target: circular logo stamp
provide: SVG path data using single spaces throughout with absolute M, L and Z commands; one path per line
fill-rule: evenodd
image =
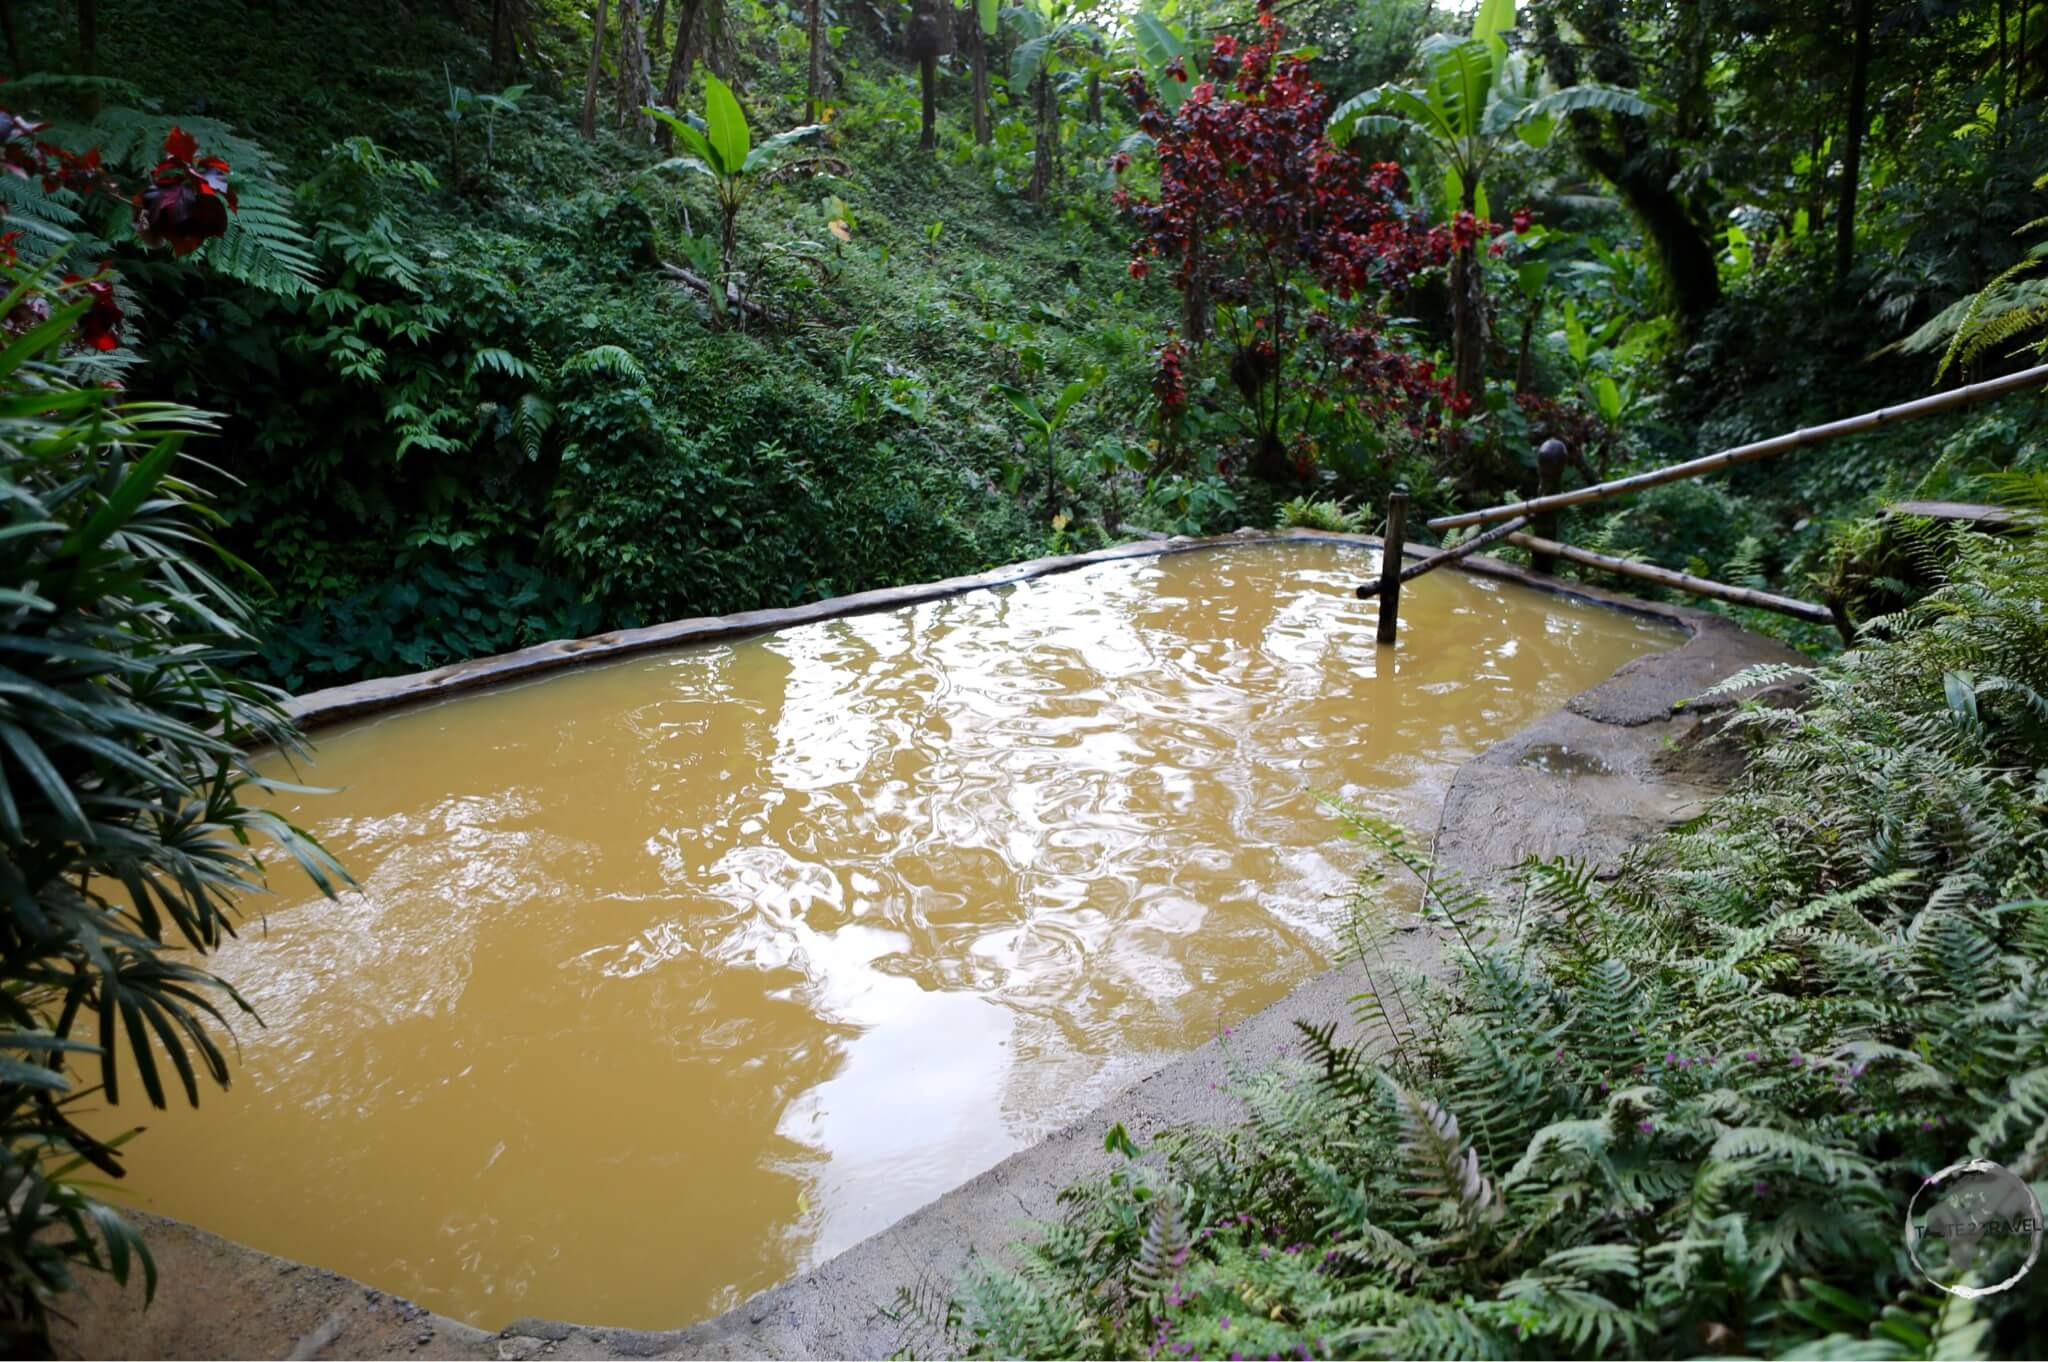
M 1985 1297 L 2011 1288 L 2031 1270 L 2040 1256 L 2044 1234 L 2043 1212 L 2028 1183 L 2002 1166 L 1980 1157 L 1946 1167 L 1925 1180 L 1910 1203 L 1906 1220 L 1906 1246 L 1914 1264 L 1931 1283 L 1948 1293 L 1967 1298 Z

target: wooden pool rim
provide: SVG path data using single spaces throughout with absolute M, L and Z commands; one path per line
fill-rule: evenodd
M 1109 1165 L 1102 1132 L 1116 1122 L 1146 1145 L 1166 1126 L 1237 1120 L 1227 1090 L 1241 1058 L 1293 1041 L 1297 1017 L 1351 1027 L 1350 1002 L 1362 982 L 1342 964 L 1314 976 L 1222 1036 L 1196 1046 L 1103 1104 L 834 1257 L 709 1319 L 658 1332 L 524 1317 L 491 1332 L 437 1314 L 385 1289 L 231 1241 L 187 1223 L 124 1208 L 154 1253 L 163 1277 L 154 1305 L 144 1310 L 138 1283 L 123 1292 L 102 1275 L 86 1274 L 57 1333 L 60 1355 L 91 1357 L 340 1357 L 500 1359 L 711 1357 L 880 1357 L 900 1352 L 903 1334 L 880 1311 L 902 1286 L 946 1281 L 974 1254 L 1000 1253 L 1024 1216 L 1056 1217 L 1058 1190 Z M 1569 850 L 1597 863 L 1672 821 L 1673 796 L 1712 795 L 1714 782 L 1683 765 L 1734 701 L 1688 702 L 1750 664 L 1800 662 L 1793 651 L 1712 612 L 1644 600 L 1475 555 L 1456 569 L 1667 622 L 1682 632 L 1674 647 L 1643 655 L 1457 768 L 1432 842 L 1435 862 L 1478 886 L 1495 885 L 1528 855 Z M 789 608 L 687 620 L 554 643 L 417 673 L 307 693 L 287 706 L 302 727 L 313 728 L 577 665 L 933 600 L 1108 562 L 1268 543 L 1325 542 L 1378 550 L 1379 537 L 1305 530 L 1241 531 L 1231 535 L 1139 542 L 1077 555 L 1044 558 L 929 584 L 877 590 Z M 1427 930 L 1399 934 L 1396 963 L 1431 973 L 1444 968 L 1440 942 Z M 1531 755 L 1564 746 L 1595 753 L 1608 774 L 1588 779 L 1548 770 Z M 717 1226 L 649 1225 L 650 1240 L 622 1252 L 654 1251 L 660 1233 L 718 1233 Z M 1406 557 L 1434 553 L 1428 545 L 1405 544 Z
M 701 643 L 757 635 L 802 625 L 891 609 L 1083 569 L 1098 564 L 1273 543 L 1330 543 L 1376 550 L 1384 546 L 1381 537 L 1300 529 L 1268 531 L 1242 529 L 1227 535 L 1135 541 L 1085 553 L 1031 559 L 976 574 L 832 597 L 794 606 L 689 618 L 568 640 L 554 640 L 510 652 L 463 661 L 415 673 L 371 679 L 307 693 L 285 701 L 284 710 L 302 729 L 310 730 L 365 715 L 586 664 Z M 1468 573 L 1518 582 L 1544 591 L 1660 619 L 1693 633 L 1705 612 L 1635 598 L 1581 583 L 1541 576 L 1497 559 L 1475 554 L 1453 566 Z M 1423 557 L 1439 551 L 1429 545 L 1404 544 L 1404 557 Z

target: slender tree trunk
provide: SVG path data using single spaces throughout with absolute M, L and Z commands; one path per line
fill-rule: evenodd
M 823 0 L 809 0 L 807 18 L 808 68 L 806 95 L 806 124 L 815 124 L 820 121 L 823 88 L 825 39 L 823 30 L 822 7 Z
M 666 15 L 668 0 L 657 0 L 648 24 L 648 48 L 651 53 L 658 53 L 666 50 Z
M 607 0 L 598 0 L 594 16 L 591 53 L 588 65 L 581 118 L 581 134 L 586 141 L 594 139 L 596 128 L 596 113 L 607 17 Z
M 1048 73 L 1042 62 L 1031 88 L 1036 118 L 1036 136 L 1032 173 L 1027 188 L 1027 198 L 1035 205 L 1043 206 L 1053 183 L 1053 163 L 1057 140 L 1056 101 Z
M 1086 87 L 1086 97 L 1087 119 L 1090 124 L 1099 126 L 1103 120 L 1100 78 L 1099 70 L 1090 70 Z
M 1188 265 L 1186 281 L 1182 291 L 1181 325 L 1183 335 L 1188 344 L 1198 348 L 1205 344 L 1210 330 L 1210 301 L 1204 260 L 1201 250 L 1201 239 L 1197 234 L 1194 238 L 1193 253 Z
M 508 21 L 507 10 L 510 0 L 492 0 L 490 24 L 490 62 L 494 72 L 501 72 L 506 64 L 504 50 L 508 34 Z
M 1483 266 L 1475 239 L 1459 246 L 1453 258 L 1450 279 L 1452 313 L 1453 393 L 1479 403 L 1483 396 L 1483 367 L 1485 336 L 1485 310 Z M 1466 174 L 1461 201 L 1464 212 L 1476 214 L 1476 174 Z
M 10 66 L 14 77 L 19 78 L 27 72 L 19 41 L 15 14 L 16 0 L 0 0 L 0 28 L 4 28 L 4 32 Z
M 920 149 L 930 151 L 936 148 L 937 63 L 943 45 L 942 38 L 940 0 L 913 0 L 911 24 L 908 35 L 909 55 L 918 63 L 921 93 L 921 122 Z
M 987 38 L 980 28 L 979 17 L 974 18 L 974 33 L 970 54 L 973 111 L 973 132 L 975 143 L 986 146 L 992 140 L 988 48 Z
M 2011 82 L 2007 44 L 2009 0 L 1998 0 L 1996 53 L 1998 70 L 1997 122 L 1995 130 L 1995 144 L 2003 148 L 2009 141 L 2009 87 Z
M 98 75 L 97 12 L 97 0 L 76 0 L 76 15 L 81 75 L 92 76 Z M 100 107 L 100 97 L 96 88 L 87 88 L 81 99 L 87 116 L 96 115 Z
M 928 152 L 936 149 L 937 53 L 928 53 L 920 58 L 920 82 L 922 99 L 920 149 Z
M 1523 322 L 1518 351 L 1514 383 L 1517 394 L 1533 393 L 1533 333 L 1541 308 L 1541 298 L 1532 301 Z
M 675 42 L 660 102 L 670 110 L 679 112 L 691 69 L 699 14 L 704 0 L 681 0 Z M 660 150 L 666 152 L 672 149 L 672 134 L 666 124 L 660 124 L 655 133 Z
M 652 88 L 640 5 L 642 0 L 619 0 L 619 65 L 617 85 L 617 120 L 643 140 L 651 140 L 652 119 L 640 111 L 652 100 Z
M 1844 131 L 1843 170 L 1838 199 L 1834 261 L 1834 281 L 1838 288 L 1846 283 L 1854 262 L 1855 231 L 1862 145 L 1866 131 L 1868 74 L 1872 40 L 1872 0 L 1852 0 L 1853 52 Z

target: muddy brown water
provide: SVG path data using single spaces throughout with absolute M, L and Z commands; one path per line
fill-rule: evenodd
M 330 903 L 287 873 L 219 962 L 266 1022 L 242 1027 L 234 1087 L 193 1110 L 141 1114 L 126 1198 L 272 1252 L 334 1269 L 487 1328 L 527 1315 L 653 1328 L 686 1325 L 804 1270 L 959 1184 L 1328 965 L 1360 848 L 1341 840 L 1314 792 L 1339 791 L 1428 835 L 1456 766 L 1636 656 L 1680 641 L 1673 627 L 1451 571 L 1404 588 L 1400 650 L 1374 646 L 1374 609 L 1350 596 L 1377 556 L 1337 544 L 1273 544 L 1124 561 L 916 606 L 600 665 L 323 730 L 307 779 L 342 790 L 289 805 L 356 874 L 362 888 Z

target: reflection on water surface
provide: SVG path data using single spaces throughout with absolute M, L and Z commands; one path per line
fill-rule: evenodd
M 1430 825 L 1455 765 L 1637 655 L 1677 641 L 1662 626 L 1451 572 L 1406 587 L 1399 653 L 1375 649 L 1372 607 L 1350 598 L 1375 556 L 1332 545 L 1269 545 L 1127 562 L 737 642 L 621 661 L 324 731 L 310 780 L 346 788 L 294 809 L 359 878 L 363 891 L 329 904 L 294 877 L 220 960 L 268 1024 L 243 1029 L 236 1085 L 195 1112 L 150 1113 L 126 1193 L 142 1204 L 277 1253 L 333 1268 L 487 1327 L 527 1314 L 647 1328 L 686 1325 L 851 1245 L 1286 991 L 1329 959 L 1332 903 L 1357 863 L 1313 801 L 1314 789 L 1339 789 L 1395 818 Z

